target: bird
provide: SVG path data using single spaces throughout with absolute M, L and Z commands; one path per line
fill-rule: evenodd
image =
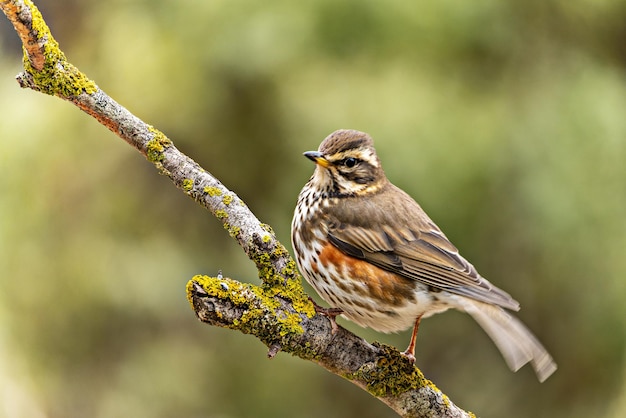
M 469 314 L 494 342 L 511 370 L 516 371 L 527 363 L 531 364 L 540 382 L 545 380 L 558 368 L 552 357 L 533 333 L 508 311 L 518 311 L 521 307 L 516 300 L 481 276 L 472 264 L 460 255 L 458 250 L 411 196 L 390 182 L 386 176 L 370 135 L 356 130 L 342 129 L 332 133 L 322 141 L 317 151 L 308 151 L 303 154 L 316 164 L 313 174 L 299 193 L 291 227 L 291 239 L 298 268 L 307 281 L 331 308 L 322 308 L 316 304 L 316 309 L 330 318 L 334 330 L 338 329 L 334 317 L 340 315 L 363 327 L 368 327 L 380 332 L 398 332 L 413 327 L 409 346 L 403 353 L 411 362 L 415 361 L 416 337 L 421 319 L 452 308 Z

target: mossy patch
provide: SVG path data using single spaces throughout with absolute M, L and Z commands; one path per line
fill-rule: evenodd
M 230 194 L 228 194 L 223 197 L 222 201 L 225 205 L 229 205 L 231 204 L 233 200 L 233 196 Z
M 205 187 L 204 187 L 203 191 L 208 194 L 208 195 L 213 197 L 222 195 L 222 190 L 216 187 L 207 186 Z
M 241 228 L 236 226 L 233 226 L 225 224 L 225 228 L 228 232 L 230 236 L 236 239 L 239 235 L 241 231 Z
M 225 210 L 216 210 L 215 213 L 214 213 L 217 218 L 223 221 L 224 219 L 228 218 L 229 215 L 228 214 Z
M 275 236 L 275 234 L 272 228 L 269 224 L 261 223 L 260 227 L 267 231 L 270 235 Z
M 243 308 L 243 314 L 228 327 L 242 332 L 255 335 L 268 345 L 277 343 L 283 346 L 293 346 L 293 344 L 288 344 L 287 340 L 300 335 L 304 332 L 301 325 L 302 317 L 298 312 L 287 313 L 283 310 L 277 311 L 281 304 L 274 293 L 265 288 L 246 283 L 242 283 L 228 278 L 213 277 L 197 275 L 186 286 L 188 302 L 193 305 L 193 282 L 197 283 L 211 296 L 231 302 L 238 308 Z M 268 321 L 273 323 L 268 328 Z M 278 327 L 278 333 L 274 332 Z
M 368 391 L 373 395 L 377 397 L 394 396 L 415 388 L 427 386 L 432 386 L 438 391 L 430 381 L 401 354 L 393 347 L 379 343 L 373 344 L 381 349 L 381 354 L 375 365 L 371 364 L 366 364 L 354 373 L 344 376 L 350 380 L 357 380 L 365 383 Z
M 147 130 L 153 134 L 152 140 L 151 138 L 146 144 L 146 155 L 148 160 L 154 163 L 160 163 L 165 159 L 164 153 L 166 149 L 173 145 L 167 136 L 160 131 L 155 128 L 151 126 Z
M 275 242 L 275 248 L 270 252 L 259 251 L 250 253 L 249 257 L 256 263 L 263 290 L 273 297 L 278 296 L 290 300 L 294 308 L 297 312 L 305 315 L 310 318 L 315 315 L 315 310 L 313 305 L 304 291 L 302 284 L 302 279 L 293 260 L 286 249 L 280 243 Z M 277 271 L 274 265 L 273 261 L 281 259 L 287 261 L 284 267 Z M 268 241 L 264 235 L 261 239 L 263 243 L 270 244 L 272 240 L 272 235 Z
M 24 67 L 27 73 L 31 75 L 34 83 L 41 92 L 51 95 L 56 95 L 65 98 L 69 98 L 77 96 L 82 93 L 93 94 L 97 89 L 97 85 L 68 61 L 50 32 L 41 14 L 35 5 L 28 1 L 26 3 L 31 10 L 32 16 L 32 33 L 36 34 L 37 39 L 43 42 L 43 67 L 39 69 L 33 67 L 30 61 L 26 50 L 24 50 Z
M 190 192 L 192 190 L 193 186 L 194 183 L 192 179 L 186 178 L 185 178 L 182 183 L 182 187 L 186 192 Z

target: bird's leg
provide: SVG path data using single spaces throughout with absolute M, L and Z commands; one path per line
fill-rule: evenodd
M 331 330 L 332 334 L 336 333 L 338 329 L 338 325 L 336 322 L 336 317 L 342 314 L 344 311 L 339 308 L 325 308 L 318 305 L 310 296 L 309 299 L 314 306 L 315 311 L 319 314 L 328 317 L 331 323 Z
M 412 332 L 412 334 L 409 345 L 405 351 L 402 354 L 406 356 L 411 363 L 415 363 L 415 351 L 416 339 L 422 315 L 419 315 L 416 319 Z

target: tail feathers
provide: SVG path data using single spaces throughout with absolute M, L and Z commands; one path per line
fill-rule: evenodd
M 526 364 L 530 362 L 540 382 L 544 381 L 557 369 L 557 365 L 544 347 L 524 324 L 500 307 L 467 298 L 458 298 L 462 309 L 473 317 L 490 337 L 498 348 L 503 356 L 510 369 L 516 371 Z

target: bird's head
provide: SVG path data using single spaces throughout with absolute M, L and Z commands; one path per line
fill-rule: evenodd
M 329 135 L 321 144 L 318 151 L 306 151 L 303 155 L 315 162 L 317 166 L 311 181 L 320 189 L 326 191 L 333 196 L 348 196 L 368 194 L 378 191 L 387 181 L 374 147 L 372 138 L 368 134 L 354 130 L 338 130 Z

